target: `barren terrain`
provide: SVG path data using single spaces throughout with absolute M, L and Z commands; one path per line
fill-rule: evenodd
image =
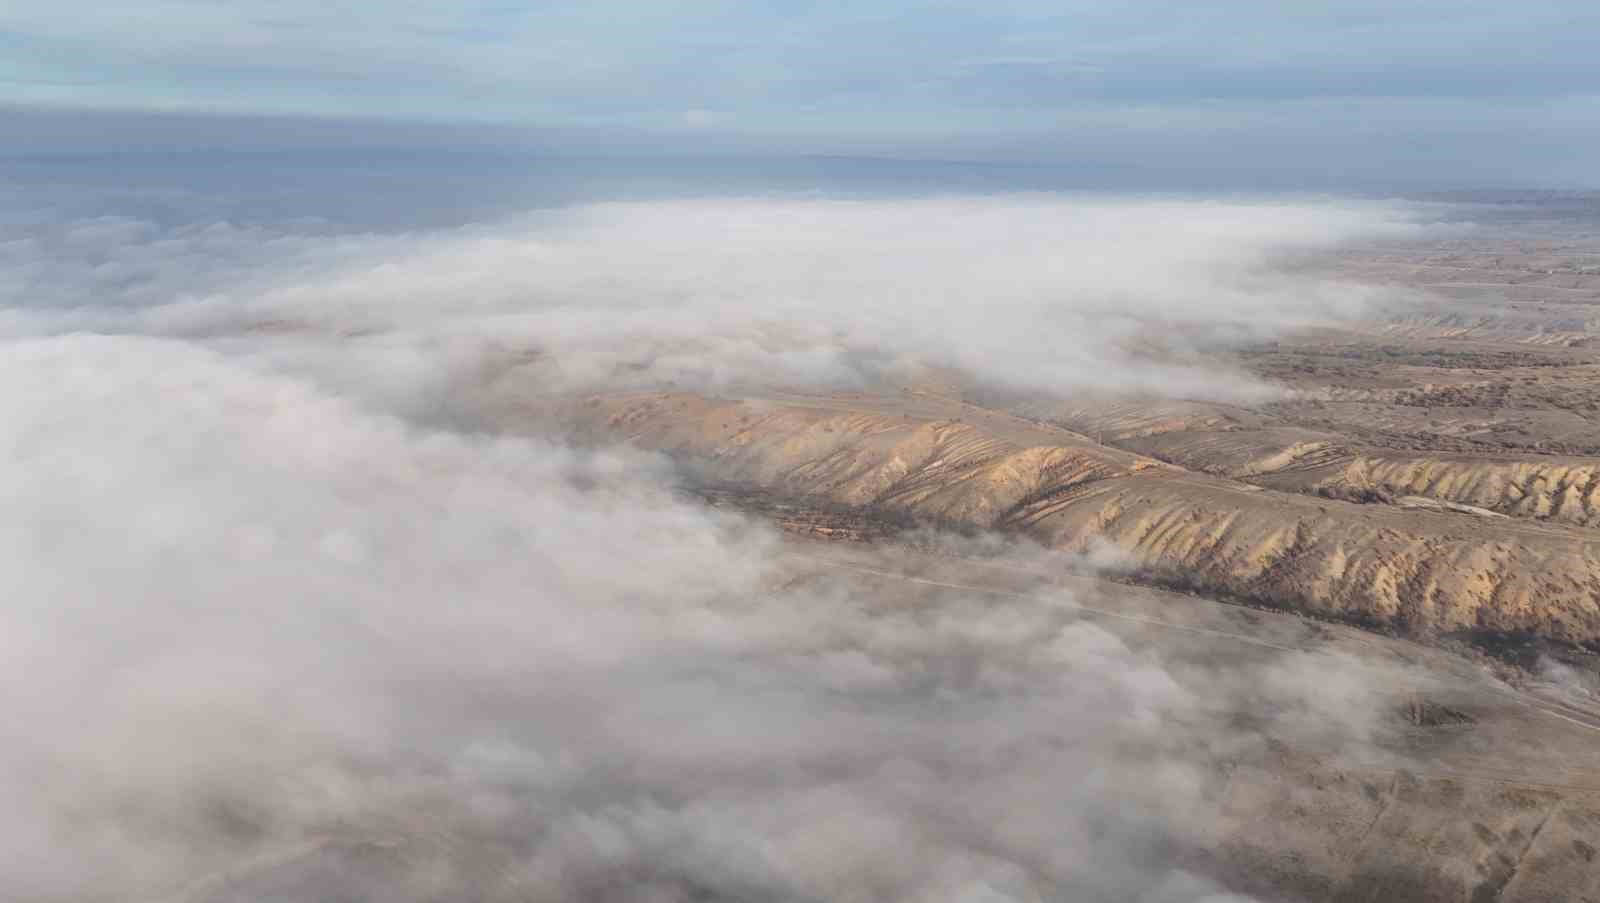
M 1567 223 L 1517 220 L 1514 206 L 1463 237 L 1357 247 L 1309 264 L 1344 277 L 1411 290 L 1418 301 L 1359 321 L 1214 353 L 1219 364 L 1244 370 L 1283 390 L 1277 399 L 1248 407 L 1168 397 L 1089 394 L 1047 397 L 988 389 L 951 373 L 858 391 L 825 393 L 767 386 L 713 396 L 674 391 L 594 395 L 559 403 L 581 432 L 597 440 L 620 438 L 677 455 L 714 484 L 735 484 L 907 521 L 1022 533 L 1051 548 L 1077 551 L 1104 543 L 1123 551 L 1146 582 L 1381 628 L 1419 638 L 1537 638 L 1576 648 L 1600 649 L 1600 363 L 1600 238 Z M 513 405 L 493 415 L 511 426 L 532 414 Z

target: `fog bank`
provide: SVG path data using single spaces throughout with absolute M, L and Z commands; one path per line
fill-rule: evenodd
M 1269 390 L 1242 376 L 1191 363 L 1149 363 L 1137 346 L 1152 339 L 1179 350 L 1262 336 L 1387 302 L 1381 290 L 1275 271 L 1275 255 L 1416 230 L 1413 211 L 1384 205 L 1095 201 L 1041 196 L 882 201 L 744 199 L 586 205 L 452 230 L 380 235 L 112 219 L 30 221 L 7 232 L 0 369 L 0 549 L 0 695 L 12 727 L 0 752 L 0 896 L 17 900 L 206 900 L 288 893 L 379 900 L 1233 900 L 1172 855 L 1202 837 L 1215 763 L 1265 744 L 1265 734 L 1230 717 L 1239 708 L 1274 713 L 1274 730 L 1357 751 L 1377 729 L 1358 700 L 1392 676 L 1331 657 L 1283 654 L 1222 669 L 1135 646 L 1075 612 L 1067 590 L 1028 599 L 903 594 L 815 571 L 764 527 L 686 500 L 667 461 L 629 449 L 572 450 L 560 439 L 489 435 L 472 416 L 489 399 L 673 385 L 720 392 L 754 384 L 849 388 L 931 364 L 1011 387 L 1061 393 L 1110 389 L 1241 400 Z M 291 891 L 256 882 L 267 863 L 288 863 Z

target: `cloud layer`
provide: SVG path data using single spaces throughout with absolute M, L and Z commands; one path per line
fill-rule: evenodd
M 718 390 L 762 380 L 821 387 L 873 380 L 920 361 L 962 368 L 988 380 L 1048 390 L 1160 388 L 1232 398 L 1256 386 L 1206 369 L 1141 368 L 1120 347 L 1145 334 L 1219 340 L 1363 307 L 1371 290 L 1289 276 L 1271 268 L 1275 254 L 1412 229 L 1409 212 L 1389 207 L 1093 201 L 1038 197 L 876 202 L 749 200 L 594 205 L 439 233 L 336 234 L 217 224 L 37 218 L 8 233 L 0 407 L 0 550 L 0 706 L 13 726 L 0 753 L 0 896 L 20 900 L 222 900 L 317 894 L 381 900 L 1043 900 L 1235 900 L 1185 868 L 1175 852 L 1204 841 L 1213 763 L 1260 748 L 1264 735 L 1230 718 L 1235 709 L 1277 713 L 1277 730 L 1357 748 L 1376 730 L 1360 704 L 1374 675 L 1338 658 L 1275 655 L 1233 665 L 1133 642 L 1079 617 L 1065 592 L 1002 601 L 959 592 L 929 595 L 819 572 L 761 527 L 684 500 L 665 461 L 623 449 L 573 451 L 558 440 L 487 434 L 473 413 L 510 397 L 678 382 Z
M 1010 601 L 951 594 L 935 599 L 805 574 L 763 529 L 694 506 L 667 492 L 662 463 L 626 453 L 578 454 L 541 442 L 432 432 L 360 410 L 301 381 L 250 372 L 220 355 L 164 339 L 74 336 L 12 345 L 3 359 L 6 478 L 3 705 L 15 726 L 0 763 L 13 778 L 0 828 L 0 887 L 13 899 L 203 899 L 216 872 L 251 888 L 254 861 L 362 846 L 391 851 L 382 868 L 346 864 L 300 875 L 297 894 L 343 892 L 364 899 L 966 899 L 1209 900 L 1206 883 L 1173 868 L 1167 849 L 1199 837 L 1212 760 L 1258 748 L 1259 735 L 1225 726 L 1234 707 L 1281 712 L 1281 730 L 1320 724 L 1333 748 L 1356 745 L 1371 728 L 1351 705 L 1373 678 L 1349 662 L 1313 657 L 1227 668 L 1160 657 L 1076 616 L 1065 593 Z
M 54 331 L 65 325 L 239 343 L 290 368 L 316 367 L 353 390 L 379 389 L 410 408 L 459 402 L 463 392 L 532 393 L 671 384 L 714 391 L 758 382 L 830 387 L 858 386 L 924 366 L 950 367 L 1002 386 L 1058 392 L 1088 389 L 1148 391 L 1227 400 L 1259 398 L 1268 390 L 1244 377 L 1181 363 L 1184 351 L 1357 315 L 1404 298 L 1374 287 L 1285 272 L 1275 266 L 1282 255 L 1323 250 L 1348 240 L 1416 234 L 1415 210 L 1392 205 L 1113 200 L 1040 195 L 883 201 L 731 199 L 590 204 L 497 223 L 436 232 L 331 236 L 217 224 L 168 230 L 125 217 L 66 221 L 0 247 L 11 268 L 14 329 Z M 1131 357 L 1130 348 L 1165 347 L 1170 355 Z

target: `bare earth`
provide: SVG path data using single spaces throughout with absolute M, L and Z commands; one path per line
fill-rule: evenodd
M 1535 639 L 1577 649 L 1600 650 L 1600 281 L 1600 235 L 1539 210 L 1524 222 L 1509 208 L 1485 213 L 1493 224 L 1460 238 L 1349 249 L 1336 259 L 1300 264 L 1417 292 L 1423 301 L 1369 319 L 1218 354 L 1221 364 L 1245 370 L 1286 391 L 1279 400 L 1251 407 L 1170 398 L 1030 397 L 985 390 L 954 376 L 848 393 L 806 393 L 763 387 L 721 397 L 669 392 L 600 396 L 567 402 L 562 412 L 596 440 L 622 438 L 681 456 L 711 479 L 928 524 L 1014 531 L 1055 549 L 1076 550 L 1107 542 L 1133 558 L 1146 582 L 1376 627 L 1422 639 L 1461 638 L 1487 643 Z M 510 408 L 493 414 L 504 425 L 526 420 L 530 412 Z

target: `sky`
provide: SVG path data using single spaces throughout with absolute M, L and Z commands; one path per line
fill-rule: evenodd
M 447 131 L 433 142 L 542 141 L 579 149 L 833 153 L 1008 161 L 1120 164 L 1154 170 L 1297 175 L 1311 181 L 1435 178 L 1470 183 L 1595 184 L 1581 148 L 1600 136 L 1600 68 L 1588 39 L 1600 26 L 1600 6 L 1571 0 L 1510 4 L 1477 0 L 1136 2 L 1002 0 L 980 3 L 885 0 L 868 4 L 779 2 L 418 2 L 411 0 L 240 2 L 11 0 L 0 11 L 0 105 L 58 117 L 28 122 L 32 148 L 72 144 L 69 110 L 310 117 L 427 123 Z M 239 130 L 219 126 L 208 141 Z

